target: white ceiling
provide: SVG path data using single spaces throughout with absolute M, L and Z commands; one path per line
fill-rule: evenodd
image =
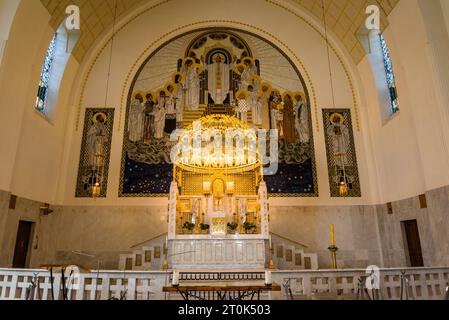
M 324 0 L 326 16 L 326 21 L 329 27 L 337 36 L 342 42 L 357 64 L 363 58 L 364 54 L 363 49 L 356 36 L 359 27 L 363 22 L 366 6 L 370 4 L 376 4 L 381 8 L 382 20 L 381 18 L 382 30 L 388 23 L 386 18 L 397 4 L 400 0 Z M 41 0 L 42 4 L 46 7 L 51 16 L 51 25 L 56 30 L 63 19 L 65 15 L 65 9 L 68 5 L 73 4 L 78 5 L 82 11 L 81 20 L 84 27 L 81 32 L 80 40 L 74 49 L 73 54 L 78 61 L 81 61 L 97 37 L 105 30 L 112 27 L 115 5 L 115 0 Z M 320 20 L 323 20 L 322 0 L 293 0 L 297 4 Z M 150 0 L 117 0 L 119 17 L 131 10 Z

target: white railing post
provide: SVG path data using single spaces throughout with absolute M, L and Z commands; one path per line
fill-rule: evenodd
M 310 274 L 304 274 L 302 275 L 303 291 L 303 295 L 310 296 L 312 293 L 312 287 L 311 278 Z

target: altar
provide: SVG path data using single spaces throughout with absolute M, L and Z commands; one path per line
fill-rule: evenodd
M 227 220 L 226 213 L 222 211 L 220 212 L 212 212 L 208 214 L 208 223 L 210 227 L 210 235 L 219 237 L 221 236 L 225 236 L 226 234 L 227 224 Z
M 209 268 L 232 269 L 264 269 L 266 260 L 266 244 L 264 239 L 250 238 L 244 235 L 238 236 L 229 236 L 220 238 L 210 235 L 201 238 L 184 236 L 174 240 L 170 241 L 171 262 L 174 269 L 202 269 Z
M 182 141 L 195 141 L 195 136 L 213 131 L 215 139 L 220 136 L 224 147 L 230 138 L 225 136 L 229 129 L 245 132 L 241 135 L 244 139 L 232 145 L 240 146 L 243 150 L 230 150 L 215 148 L 213 154 L 206 153 L 211 149 L 205 144 L 181 147 L 183 151 L 174 163 L 174 179 L 170 187 L 168 220 L 167 259 L 170 266 L 175 269 L 198 269 L 211 268 L 242 269 L 246 268 L 263 269 L 268 265 L 269 247 L 269 226 L 267 188 L 263 179 L 262 166 L 256 148 L 250 149 L 257 145 L 256 135 L 248 134 L 249 126 L 233 116 L 214 114 L 201 118 L 178 139 Z

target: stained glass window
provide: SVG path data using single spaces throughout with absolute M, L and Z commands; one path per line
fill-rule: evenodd
M 42 68 L 35 106 L 36 110 L 42 113 L 45 113 L 45 109 L 49 83 L 51 75 L 51 71 L 55 56 L 57 37 L 56 33 L 51 41 L 45 57 L 45 59 Z
M 399 111 L 399 107 L 398 98 L 395 81 L 395 76 L 392 62 L 389 50 L 385 39 L 382 34 L 379 34 L 383 57 L 384 64 L 389 92 L 391 104 L 391 110 L 393 114 Z

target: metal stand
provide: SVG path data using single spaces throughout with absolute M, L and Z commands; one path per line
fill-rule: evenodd
M 40 292 L 40 288 L 39 276 L 38 278 L 39 273 L 33 273 L 34 275 L 33 279 L 31 280 L 31 284 L 26 290 L 26 300 L 34 300 L 35 298 L 35 294 L 37 288 L 38 301 L 39 300 L 41 300 Z
M 361 276 L 358 280 L 357 289 L 357 300 L 366 300 L 365 295 L 365 289 L 366 291 L 365 284 L 365 279 L 362 277 Z
M 449 302 L 449 284 L 448 282 L 445 289 L 445 293 L 444 300 L 448 300 Z
M 284 283 L 283 284 L 283 285 L 285 292 L 291 300 L 295 300 L 294 299 L 291 288 L 291 279 L 285 279 Z
M 339 248 L 334 245 L 332 245 L 327 249 L 331 252 L 331 256 L 333 269 L 337 269 L 337 259 L 336 254 L 339 249 Z
M 401 283 L 400 292 L 400 299 L 403 300 L 409 300 L 409 281 L 406 276 L 405 271 L 402 271 L 401 274 L 400 279 Z M 414 298 L 412 297 L 411 297 L 412 299 Z

